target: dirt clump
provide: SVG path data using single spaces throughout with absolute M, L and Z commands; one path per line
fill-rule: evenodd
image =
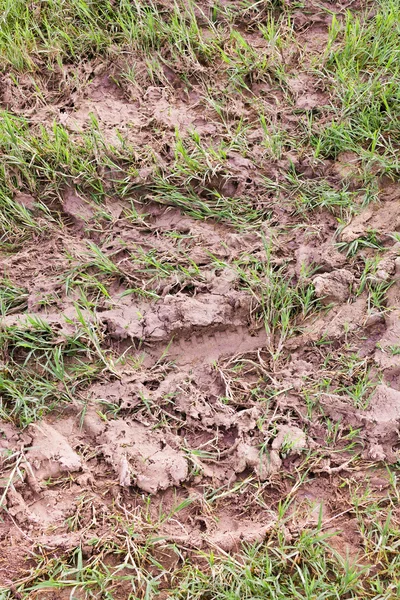
M 30 432 L 32 436 L 32 447 L 27 454 L 28 459 L 32 465 L 36 478 L 42 480 L 59 477 L 63 473 L 72 473 L 82 469 L 82 463 L 80 457 L 71 447 L 64 436 L 48 423 L 44 422 L 36 424 L 32 424 L 30 428 Z
M 281 425 L 278 430 L 278 434 L 277 435 L 272 443 L 272 448 L 277 451 L 283 451 L 289 454 L 296 454 L 300 453 L 307 448 L 306 434 L 303 430 L 295 426 L 285 425 Z
M 73 188 L 67 187 L 63 195 L 62 202 L 62 207 L 63 211 L 79 228 L 83 228 L 86 222 L 92 218 L 94 214 L 94 207 L 90 205 L 90 203 L 81 198 Z
M 372 231 L 384 236 L 390 233 L 400 230 L 400 212 L 398 204 L 398 198 L 400 194 L 399 188 L 397 184 L 391 184 L 386 188 L 382 189 L 380 199 L 382 204 L 372 203 L 353 218 L 350 223 L 341 231 L 340 238 L 343 241 L 349 243 L 367 234 Z
M 296 263 L 295 268 L 297 276 L 301 276 L 304 269 L 310 268 L 314 268 L 318 269 L 318 272 L 329 272 L 342 268 L 346 263 L 346 257 L 336 249 L 331 239 L 326 242 L 320 242 L 314 245 L 305 244 L 301 244 L 295 252 Z
M 154 493 L 160 490 L 164 490 L 173 485 L 177 486 L 186 480 L 189 472 L 188 463 L 183 452 L 179 450 L 180 440 L 174 436 L 150 430 L 140 423 L 133 421 L 123 421 L 117 419 L 109 424 L 105 431 L 101 436 L 102 443 L 101 447 L 104 457 L 113 467 L 121 485 L 126 486 L 131 485 L 131 481 L 145 492 Z
M 14 201 L 16 202 L 26 209 L 30 210 L 30 211 L 34 210 L 36 202 L 34 197 L 30 194 L 29 194 L 22 192 L 17 192 L 14 196 Z
M 262 542 L 275 523 L 271 515 L 269 521 L 267 515 L 263 523 L 255 523 L 250 519 L 238 519 L 233 516 L 226 515 L 219 519 L 217 523 L 211 526 L 204 537 L 206 544 L 221 549 L 224 551 L 237 551 L 243 543 L 252 544 Z
M 377 386 L 376 390 L 370 399 L 370 406 L 366 414 L 372 420 L 378 425 L 391 425 L 397 428 L 397 423 L 400 417 L 400 391 L 391 388 L 386 385 L 382 384 Z
M 319 108 L 329 103 L 329 95 L 318 89 L 318 85 L 307 73 L 302 73 L 288 80 L 287 84 L 295 99 L 295 104 L 296 108 L 306 110 L 312 110 L 316 108 Z
M 205 294 L 191 299 L 181 293 L 174 296 L 166 296 L 161 302 L 150 307 L 142 314 L 138 308 L 133 305 L 118 309 L 113 309 L 102 313 L 101 318 L 106 323 L 111 335 L 123 339 L 127 337 L 144 339 L 150 341 L 166 340 L 175 333 L 183 333 L 194 328 L 216 327 L 222 325 L 241 325 L 244 315 L 248 309 L 250 300 L 246 294 L 238 292 L 231 292 L 223 296 L 219 294 Z
M 321 301 L 323 303 L 327 305 L 333 303 L 343 303 L 348 299 L 350 291 L 350 286 L 354 280 L 354 275 L 349 271 L 345 269 L 340 269 L 330 273 L 326 273 L 318 275 L 313 279 L 313 283 L 316 295 Z
M 235 471 L 240 473 L 247 468 L 253 469 L 261 481 L 265 481 L 274 474 L 278 473 L 282 465 L 282 463 L 278 453 L 274 450 L 260 454 L 258 449 L 245 443 L 239 443 L 237 450 L 238 461 L 235 467 Z
M 361 436 L 366 447 L 365 455 L 375 460 L 386 460 L 390 462 L 397 462 L 396 446 L 398 442 L 398 437 L 400 413 L 400 392 L 385 385 L 379 384 L 369 398 L 369 406 L 365 409 L 356 409 L 343 397 L 330 394 L 325 394 L 321 400 L 324 409 L 328 415 L 336 421 L 352 427 L 361 427 Z

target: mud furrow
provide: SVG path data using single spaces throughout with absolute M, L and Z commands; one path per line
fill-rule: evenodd
M 169 346 L 165 342 L 154 345 L 146 346 L 145 352 L 157 361 L 162 357 L 173 360 L 180 365 L 192 364 L 196 362 L 211 363 L 223 357 L 230 356 L 241 353 L 255 351 L 265 346 L 267 340 L 267 336 L 264 330 L 251 334 L 247 328 L 243 326 L 239 326 L 213 332 L 205 332 L 197 331 L 188 336 L 172 339 Z
M 172 360 L 181 365 L 197 363 L 205 363 L 209 364 L 223 357 L 231 356 L 242 353 L 255 351 L 265 346 L 268 338 L 264 329 L 253 333 L 244 325 L 232 325 L 217 325 L 213 328 L 207 327 L 203 330 L 199 328 L 193 328 L 182 333 L 167 335 L 160 341 L 152 341 L 151 337 L 138 335 L 137 340 L 140 346 L 149 359 L 147 363 L 154 363 L 161 359 Z M 10 315 L 2 319 L 2 326 L 28 325 L 30 320 L 39 319 L 51 325 L 58 325 L 67 332 L 69 328 L 73 327 L 72 323 L 76 321 L 73 317 L 72 311 L 66 311 L 63 316 L 59 314 L 48 314 L 34 313 Z M 109 311 L 97 315 L 99 321 L 105 324 Z M 93 315 L 85 311 L 84 316 L 89 322 L 93 320 Z

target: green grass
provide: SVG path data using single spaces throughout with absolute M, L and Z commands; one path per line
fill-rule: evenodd
M 294 545 L 284 545 L 277 547 L 275 539 L 273 544 L 261 545 L 246 548 L 237 557 L 205 555 L 206 566 L 202 568 L 197 567 L 188 563 L 179 575 L 179 588 L 173 589 L 170 597 L 182 600 L 204 600 L 211 598 L 226 600 L 236 597 L 248 599 L 260 598 L 308 598 L 319 597 L 332 599 L 341 597 L 356 598 L 363 592 L 362 576 L 366 569 L 350 563 L 329 548 L 329 535 L 316 531 L 303 532 Z M 160 570 L 159 576 L 150 577 L 143 574 L 142 590 L 135 590 L 134 577 L 128 573 L 134 567 L 131 560 L 124 565 L 123 561 L 118 569 L 110 569 L 99 560 L 91 561 L 92 565 L 83 566 L 81 551 L 78 547 L 70 559 L 70 564 L 58 562 L 52 570 L 52 578 L 43 584 L 38 583 L 27 589 L 33 590 L 72 588 L 87 591 L 91 589 L 106 593 L 108 598 L 114 598 L 113 589 L 117 592 L 122 583 L 130 582 L 127 587 L 133 587 L 130 598 L 141 597 L 151 598 L 159 589 L 162 578 L 162 565 L 153 559 L 154 570 Z M 147 554 L 147 560 L 152 556 Z
M 6 189 L 14 190 L 17 181 L 31 193 L 36 195 L 40 190 L 45 198 L 50 192 L 58 191 L 63 184 L 72 183 L 92 191 L 93 195 L 105 196 L 101 178 L 98 173 L 101 164 L 104 169 L 107 165 L 118 169 L 118 166 L 108 160 L 104 144 L 94 121 L 90 132 L 86 135 L 81 136 L 79 144 L 75 142 L 63 126 L 54 123 L 50 129 L 43 126 L 36 128 L 31 127 L 28 120 L 22 117 L 17 117 L 6 111 L 2 111 L 0 129 L 0 150 L 2 157 L 2 164 L 0 172 L 0 185 Z
M 175 43 L 173 50 L 175 58 L 187 56 L 191 61 L 205 60 L 213 55 L 213 44 L 204 40 L 194 12 L 192 3 L 174 3 L 172 10 L 158 8 L 156 3 L 130 2 L 123 0 L 117 3 L 80 0 L 64 0 L 60 3 L 50 0 L 37 10 L 32 10 L 21 0 L 14 2 L 3 0 L 1 6 L 3 17 L 3 25 L 0 37 L 0 50 L 4 63 L 10 65 L 17 71 L 35 71 L 43 67 L 50 69 L 60 64 L 87 59 L 100 55 L 106 55 L 114 44 L 120 45 L 131 51 L 138 51 L 143 54 L 153 51 L 161 51 L 166 43 L 173 39 Z
M 339 186 L 335 186 L 322 177 L 305 178 L 301 174 L 297 173 L 295 168 L 293 164 L 281 181 L 277 182 L 268 178 L 264 179 L 265 189 L 281 196 L 285 195 L 293 206 L 295 213 L 305 218 L 313 211 L 328 211 L 336 216 L 339 222 L 349 220 L 353 214 L 358 212 L 377 199 L 375 183 L 354 190 L 350 190 L 350 182 L 343 180 Z
M 116 193 L 126 197 L 137 189 L 143 194 L 143 183 L 135 184 L 139 162 L 135 168 L 135 149 L 126 144 L 117 149 L 106 144 L 98 128 L 98 123 L 92 119 L 90 131 L 82 135 L 78 144 L 63 126 L 55 123 L 49 131 L 44 127 L 32 128 L 26 119 L 16 117 L 4 110 L 0 126 L 0 150 L 3 160 L 0 170 L 0 202 L 4 207 L 0 224 L 3 228 L 4 235 L 11 239 L 17 231 L 21 236 L 43 228 L 27 209 L 11 201 L 17 183 L 36 197 L 40 196 L 42 213 L 50 222 L 56 218 L 49 215 L 47 205 L 57 199 L 66 185 L 73 185 L 83 194 L 88 195 L 101 206 L 104 199 Z M 197 133 L 193 133 L 185 143 L 177 132 L 175 144 L 175 160 L 165 174 L 154 166 L 153 180 L 145 187 L 146 195 L 161 203 L 173 204 L 199 219 L 212 218 L 225 221 L 239 227 L 259 222 L 270 211 L 254 206 L 253 199 L 242 196 L 233 198 L 224 196 L 223 183 L 231 178 L 224 165 L 228 152 L 235 149 L 234 142 L 228 145 L 222 144 L 219 148 L 205 147 Z M 110 169 L 119 174 L 114 179 L 106 180 L 104 172 Z M 218 189 L 213 182 L 216 176 L 222 189 Z
M 0 415 L 2 419 L 14 421 L 23 427 L 40 418 L 50 410 L 67 402 L 73 402 L 79 389 L 91 382 L 104 367 L 105 356 L 100 347 L 99 333 L 94 325 L 90 324 L 77 307 L 77 320 L 74 333 L 65 333 L 38 317 L 27 316 L 21 323 L 3 326 L 0 332 L 0 343 L 2 364 L 0 374 Z
M 82 292 L 87 296 L 93 297 L 94 306 L 101 297 L 112 300 L 110 289 L 113 283 L 122 283 L 127 287 L 122 293 L 122 297 L 133 294 L 151 299 L 158 299 L 163 288 L 167 286 L 172 290 L 178 290 L 206 281 L 201 269 L 185 250 L 177 248 L 163 251 L 154 249 L 146 252 L 140 245 L 125 250 L 128 256 L 120 259 L 118 249 L 114 254 L 105 252 L 95 244 L 88 241 L 88 249 L 86 253 L 75 256 L 69 255 L 71 266 L 61 277 L 66 293 L 73 297 L 76 292 Z M 125 248 L 123 242 L 120 247 Z
M 356 255 L 361 249 L 368 249 L 368 248 L 382 251 L 383 247 L 379 239 L 378 232 L 371 230 L 366 232 L 367 235 L 361 236 L 350 242 L 338 242 L 336 245 L 339 250 L 343 252 L 345 251 L 348 257 L 352 257 Z
M 376 366 L 373 360 L 369 358 L 363 358 L 357 353 L 352 352 L 345 344 L 340 348 L 336 348 L 334 351 L 327 346 L 323 362 L 320 366 L 317 378 L 313 377 L 308 381 L 305 387 L 307 393 L 312 394 L 317 402 L 320 393 L 327 394 L 332 394 L 340 397 L 345 402 L 358 409 L 364 410 L 368 408 L 370 399 L 376 387 L 381 382 L 381 375 L 376 372 Z
M 14 285 L 12 281 L 9 278 L 5 277 L 0 282 L 0 315 L 3 317 L 14 312 L 22 313 L 27 307 L 27 301 L 28 297 L 27 290 L 18 286 Z
M 230 152 L 234 152 L 239 150 L 236 136 L 230 134 L 228 142 L 223 141 L 217 146 L 207 146 L 196 131 L 191 132 L 184 140 L 178 130 L 175 131 L 174 161 L 168 165 L 168 169 L 158 169 L 149 188 L 149 197 L 161 203 L 175 205 L 195 218 L 202 219 L 212 218 L 218 221 L 223 221 L 240 228 L 257 224 L 268 214 L 269 210 L 258 208 L 253 199 L 242 194 L 235 197 L 229 197 L 224 190 L 226 184 L 233 178 L 230 174 L 227 165 L 227 160 Z
M 317 156 L 337 156 L 340 152 L 354 151 L 364 160 L 366 176 L 373 165 L 382 173 L 397 173 L 399 164 L 396 149 L 400 140 L 397 124 L 399 117 L 400 103 L 399 88 L 400 66 L 398 48 L 400 5 L 398 0 L 378 2 L 376 15 L 365 22 L 362 15 L 355 15 L 349 12 L 343 23 L 334 17 L 331 28 L 323 74 L 332 86 L 332 90 L 337 97 L 336 110 L 332 116 L 332 122 L 313 136 L 312 141 Z
M 247 255 L 242 256 L 234 265 L 240 279 L 242 289 L 246 290 L 254 297 L 255 303 L 253 310 L 253 318 L 259 319 L 265 328 L 269 339 L 268 348 L 274 359 L 278 358 L 283 350 L 286 339 L 298 332 L 301 323 L 310 315 L 322 308 L 314 294 L 313 286 L 303 280 L 293 281 L 286 273 L 285 266 L 277 267 L 273 262 L 272 247 L 265 244 L 265 254 L 261 261 Z
M 293 598 L 356 598 L 362 590 L 361 580 L 362 568 L 350 564 L 329 549 L 329 534 L 318 533 L 318 531 L 307 531 L 301 534 L 294 545 L 283 545 L 277 548 L 276 544 L 246 548 L 242 555 L 234 558 L 208 557 L 208 564 L 211 574 L 195 568 L 189 569 L 186 577 L 181 584 L 180 591 L 172 597 L 181 599 L 194 599 L 203 600 L 211 597 L 220 600 L 228 600 L 235 597 L 250 599 L 272 598 L 276 599 Z

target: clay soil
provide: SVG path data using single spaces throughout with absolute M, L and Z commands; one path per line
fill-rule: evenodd
M 400 405 L 400 195 L 398 171 L 399 52 L 389 38 L 398 29 L 399 2 L 207 2 L 66 2 L 0 3 L 2 9 L 0 103 L 0 226 L 1 232 L 0 335 L 0 599 L 97 599 L 366 598 L 388 600 L 400 594 L 398 466 Z

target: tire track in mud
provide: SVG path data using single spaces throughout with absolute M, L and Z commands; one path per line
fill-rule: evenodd
M 145 353 L 157 362 L 162 358 L 173 360 L 181 366 L 187 365 L 199 362 L 207 363 L 211 363 L 221 358 L 238 354 L 255 351 L 265 346 L 267 340 L 267 336 L 264 330 L 251 334 L 247 327 L 243 326 L 238 326 L 225 329 L 220 329 L 213 332 L 207 331 L 197 331 L 189 336 L 172 339 L 169 346 L 166 342 L 155 345 L 145 343 Z
M 264 329 L 251 333 L 248 327 L 241 325 L 228 325 L 224 327 L 208 327 L 179 335 L 173 334 L 169 337 L 156 342 L 146 338 L 138 339 L 137 353 L 143 352 L 148 359 L 148 363 L 155 363 L 162 359 L 172 360 L 181 366 L 197 363 L 211 363 L 221 358 L 243 353 L 256 351 L 264 347 L 267 342 L 267 335 Z M 36 318 L 42 320 L 50 325 L 66 326 L 64 319 L 58 314 L 27 313 L 6 316 L 2 320 L 1 326 L 11 326 L 28 324 L 30 318 Z M 100 313 L 98 316 L 100 321 L 108 313 Z M 71 327 L 72 315 L 68 313 L 69 327 Z

